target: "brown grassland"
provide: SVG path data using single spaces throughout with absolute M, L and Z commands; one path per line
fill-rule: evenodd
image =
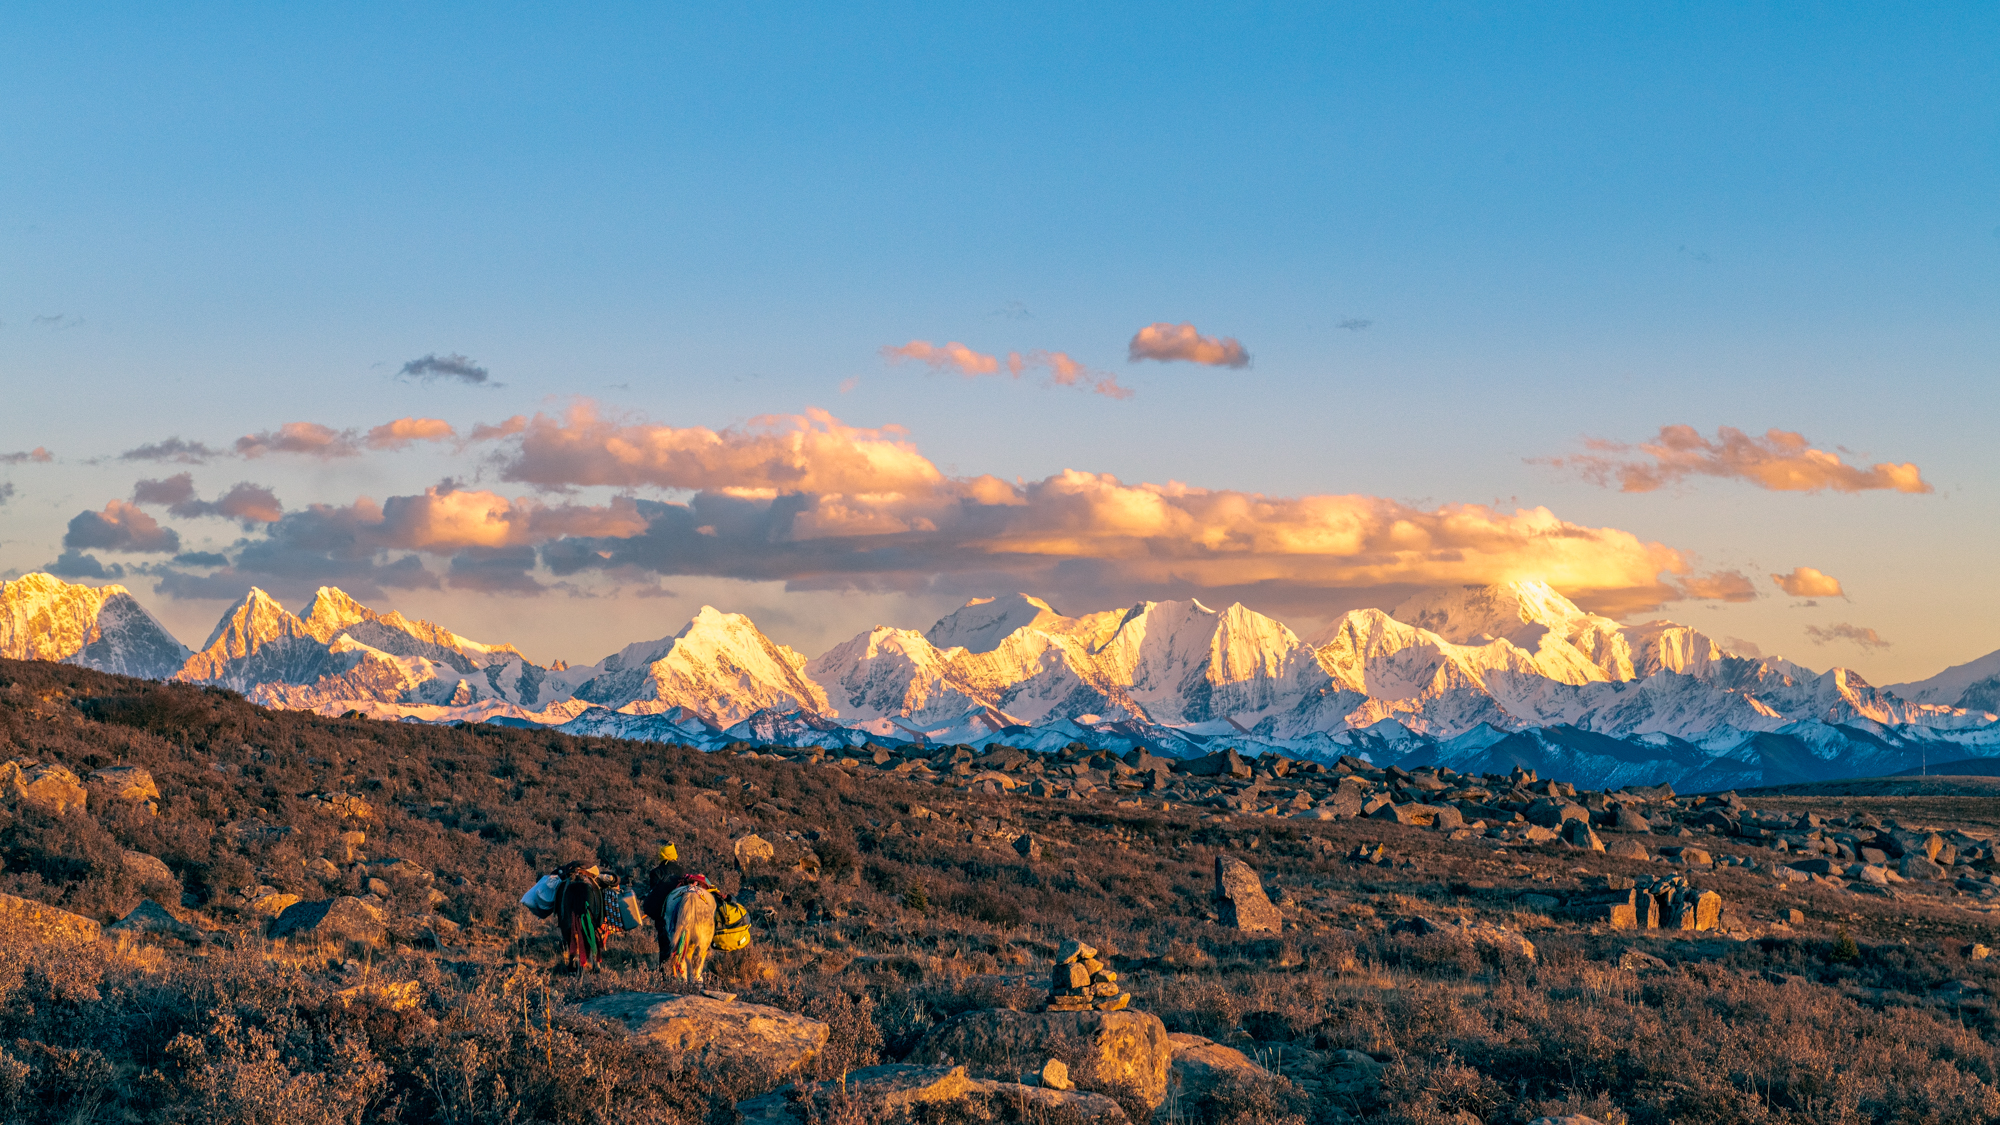
M 1142 1008 L 1179 1030 L 1239 1045 L 1275 1077 L 1152 1114 L 1155 1122 L 1521 1122 L 1567 1111 L 1609 1122 L 1968 1123 L 2000 1120 L 2000 960 L 1969 960 L 1966 946 L 1995 939 L 1992 919 L 1943 900 L 1780 888 L 1768 875 L 1725 868 L 1693 877 L 1725 896 L 1732 934 L 1616 932 L 1520 908 L 1522 893 L 1571 891 L 1604 874 L 1658 874 L 1659 866 L 1549 845 L 1505 849 L 1379 821 L 1296 821 L 968 794 L 823 766 L 511 729 L 393 724 L 261 710 L 226 692 L 129 680 L 64 666 L 0 661 L 0 758 L 59 762 L 78 774 L 125 763 L 150 770 L 161 793 L 157 813 L 93 793 L 88 809 L 57 816 L 22 801 L 0 811 L 0 891 L 111 923 L 150 895 L 208 933 L 206 940 L 49 944 L 12 931 L 0 962 L 0 1120 L 27 1122 L 734 1122 L 734 1102 L 770 1087 L 748 1070 L 696 1071 L 568 1008 L 579 1000 L 616 991 L 669 991 L 634 939 L 622 942 L 604 974 L 557 973 L 552 930 L 516 905 L 536 876 L 571 858 L 640 870 L 663 838 L 726 885 L 755 891 L 756 944 L 710 959 L 712 984 L 829 1022 L 833 1039 L 813 1066 L 826 1075 L 902 1057 L 934 1023 L 967 1009 L 1038 1004 L 1057 943 L 1078 936 L 1106 949 Z M 367 890 L 340 833 L 362 827 L 367 860 L 405 859 L 434 878 L 390 880 L 391 939 L 372 949 L 274 943 L 243 892 L 264 886 L 312 900 Z M 1241 935 L 1215 922 L 1211 871 L 1219 851 L 1251 862 L 1288 919 L 1281 935 Z M 1825 813 L 1863 806 L 1942 824 L 2000 825 L 1991 798 L 1830 796 L 1757 800 Z M 1534 961 L 1394 926 L 1415 916 L 1482 919 L 1522 930 L 1539 948 Z M 1364 1051 L 1384 1065 L 1380 1087 L 1334 1096 L 1312 1076 L 1336 1050 Z M 739 874 L 731 841 L 753 831 L 778 845 L 777 864 Z M 419 983 L 415 1008 L 339 992 L 370 981 Z M 164 859 L 179 888 L 144 887 L 122 858 L 130 850 Z M 365 799 L 371 816 L 344 819 L 310 797 L 340 791 Z M 1382 842 L 1396 862 L 1362 867 L 1343 858 L 1357 842 Z M 1009 846 L 1024 833 L 1044 844 L 1038 861 Z M 935 1119 L 982 1119 L 973 1107 L 931 1111 Z M 1638 949 L 1664 964 L 1623 969 Z M 1804 924 L 1773 925 L 1796 908 Z

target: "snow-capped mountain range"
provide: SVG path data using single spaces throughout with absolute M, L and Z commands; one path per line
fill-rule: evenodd
M 137 676 L 227 686 L 264 705 L 397 719 L 561 725 L 562 730 L 715 746 L 737 740 L 805 744 L 907 741 L 1059 747 L 1073 741 L 1186 755 L 1224 746 L 1316 757 L 1357 752 L 1380 762 L 1422 759 L 1467 767 L 1524 764 L 1590 784 L 1663 781 L 1733 785 L 1796 777 L 1846 776 L 2000 752 L 2000 652 L 1915 683 L 1879 689 L 1842 667 L 1819 673 L 1779 658 L 1735 656 L 1695 629 L 1665 621 L 1629 626 L 1583 611 L 1541 581 L 1427 591 L 1394 608 L 1349 611 L 1309 638 L 1239 604 L 1215 611 L 1194 600 L 1157 602 L 1071 617 L 1026 594 L 975 600 L 921 632 L 880 625 L 811 659 L 766 637 L 747 617 L 705 608 L 671 637 L 632 644 L 591 666 L 537 666 L 511 645 L 478 643 L 439 626 L 365 608 L 337 589 L 322 588 L 300 616 L 257 589 L 227 611 L 198 651 L 181 646 L 122 586 L 85 587 L 34 573 L 0 587 L 0 657 L 65 661 Z

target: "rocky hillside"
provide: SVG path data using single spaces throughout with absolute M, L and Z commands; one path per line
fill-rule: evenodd
M 0 922 L 12 954 L 0 976 L 0 1115 L 8 1120 L 261 1121 L 901 1121 L 1410 1122 L 1582 1115 L 1595 1122 L 1768 1121 L 1986 1121 L 2000 1113 L 2000 1031 L 1993 1018 L 1997 822 L 1987 797 L 1684 796 L 1656 788 L 1595 792 L 1521 769 L 1483 773 L 1216 757 L 1182 762 L 1101 753 L 742 746 L 722 752 L 495 727 L 385 723 L 259 708 L 222 689 L 131 680 L 49 663 L 0 662 Z M 709 995 L 664 981 L 648 964 L 649 934 L 613 939 L 605 972 L 556 974 L 553 935 L 515 902 L 536 874 L 570 858 L 630 872 L 665 838 L 752 907 L 756 942 L 710 959 Z

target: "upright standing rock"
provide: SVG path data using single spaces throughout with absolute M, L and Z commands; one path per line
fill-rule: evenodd
M 1221 906 L 1221 923 L 1246 933 L 1265 932 L 1275 933 L 1281 930 L 1282 915 L 1268 899 L 1256 872 L 1246 864 L 1230 856 L 1217 855 L 1215 867 L 1215 896 Z

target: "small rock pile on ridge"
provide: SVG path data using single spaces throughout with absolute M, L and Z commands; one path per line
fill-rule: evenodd
M 1119 975 L 1098 959 L 1099 949 L 1070 938 L 1059 946 L 1052 976 L 1050 996 L 1045 1011 L 1121 1011 L 1131 1002 L 1130 993 L 1122 991 L 1117 983 Z

